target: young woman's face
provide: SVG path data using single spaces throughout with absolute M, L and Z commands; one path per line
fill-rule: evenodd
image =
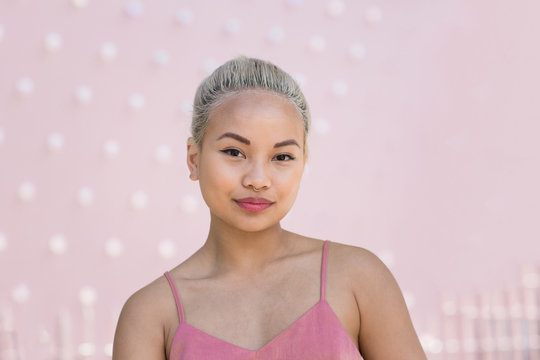
M 190 139 L 188 143 L 188 165 L 191 172 L 190 179 L 199 180 L 202 195 L 210 210 L 213 221 L 222 222 L 243 231 L 260 231 L 275 225 L 285 216 L 294 203 L 305 165 L 303 120 L 294 106 L 282 97 L 261 91 L 244 91 L 227 100 L 211 113 L 201 149 Z

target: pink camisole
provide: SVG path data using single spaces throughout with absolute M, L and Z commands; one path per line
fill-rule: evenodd
M 168 360 L 271 360 L 291 360 L 295 359 L 326 360 L 361 360 L 362 358 L 358 350 L 339 320 L 325 299 L 326 265 L 327 250 L 329 242 L 327 239 L 324 243 L 322 254 L 320 300 L 292 324 L 259 349 L 253 350 L 241 347 L 211 335 L 190 325 L 184 321 L 184 313 L 176 287 L 169 273 L 164 274 L 169 282 L 176 302 L 179 318 L 179 325 L 174 336 Z

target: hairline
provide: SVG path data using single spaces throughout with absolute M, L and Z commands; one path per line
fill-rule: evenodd
M 202 145 L 206 136 L 206 130 L 210 122 L 212 113 L 227 101 L 243 93 L 250 93 L 269 94 L 284 99 L 288 103 L 294 106 L 302 123 L 303 135 L 303 152 L 307 157 L 307 134 L 305 126 L 305 120 L 302 111 L 295 102 L 290 100 L 285 94 L 273 90 L 260 87 L 247 87 L 245 88 L 233 89 L 225 91 L 221 94 L 217 100 L 212 103 L 207 112 L 207 121 L 203 130 L 204 130 L 200 139 L 200 144 L 196 142 L 201 152 L 202 152 Z

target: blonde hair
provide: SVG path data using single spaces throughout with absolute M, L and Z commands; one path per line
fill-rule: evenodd
M 208 125 L 209 117 L 213 110 L 232 96 L 246 90 L 261 90 L 282 96 L 295 106 L 303 120 L 304 126 L 304 145 L 306 145 L 306 138 L 310 128 L 311 117 L 308 105 L 299 86 L 289 74 L 270 62 L 258 59 L 240 56 L 228 61 L 219 67 L 210 75 L 201 82 L 195 95 L 191 127 L 191 132 L 196 144 L 201 148 L 205 132 Z

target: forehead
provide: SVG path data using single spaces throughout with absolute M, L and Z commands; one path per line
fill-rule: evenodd
M 250 132 L 253 136 L 260 134 L 294 137 L 299 137 L 303 136 L 304 123 L 301 116 L 294 105 L 282 96 L 259 90 L 248 90 L 234 95 L 218 106 L 210 113 L 208 126 L 206 132 L 207 134 L 219 132 L 234 130 L 247 136 Z

